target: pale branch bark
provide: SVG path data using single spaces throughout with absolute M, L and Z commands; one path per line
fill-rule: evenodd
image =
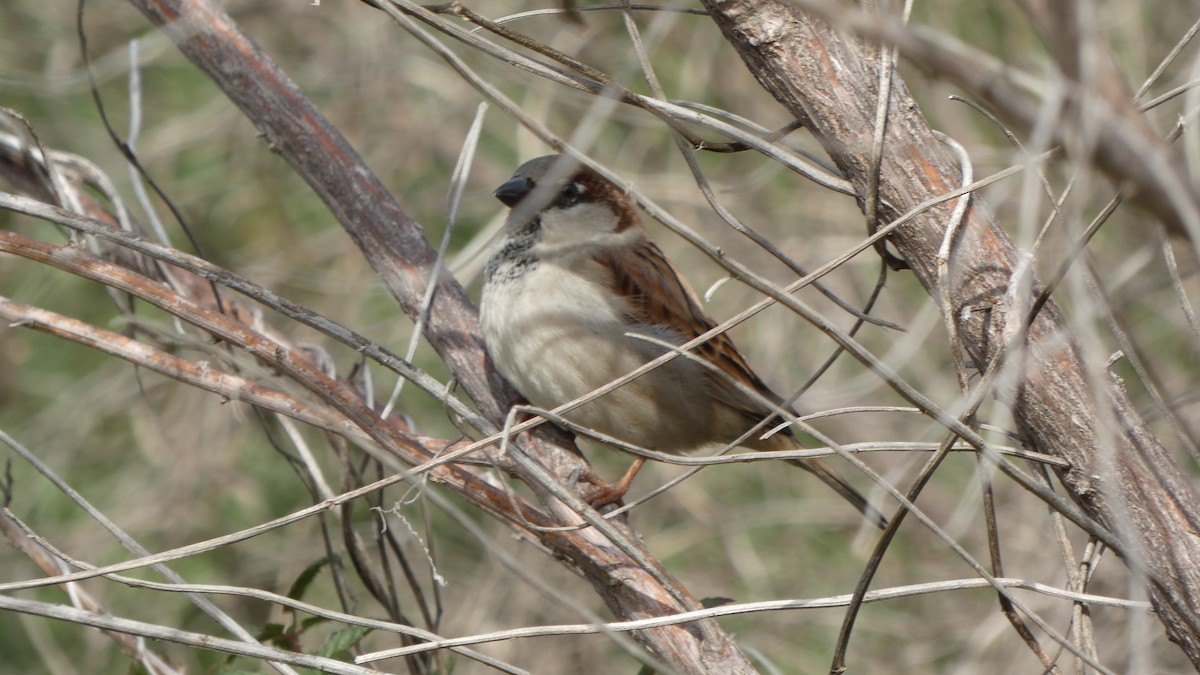
M 1073 31 L 1055 24 L 1062 12 L 1042 10 L 1043 0 L 1024 0 L 1049 48 L 1059 60 L 1058 80 L 1044 82 L 1014 77 L 1007 64 L 926 28 L 902 26 L 894 17 L 875 15 L 829 0 L 794 0 L 793 5 L 808 11 L 850 33 L 897 46 L 905 58 L 939 78 L 953 82 L 1015 129 L 1031 130 L 1039 126 L 1047 93 L 1053 88 L 1064 97 L 1059 123 L 1050 127 L 1049 145 L 1063 148 L 1081 162 L 1090 163 L 1125 190 L 1133 202 L 1165 224 L 1174 235 L 1187 235 L 1195 246 L 1200 246 L 1200 188 L 1188 176 L 1183 158 L 1169 148 L 1162 138 L 1149 132 L 1145 120 L 1132 101 L 1114 95 L 1128 89 L 1103 52 L 1088 65 L 1102 64 L 1080 80 L 1075 58 L 1063 44 Z
M 259 644 L 250 644 L 208 634 L 192 632 L 125 618 L 106 612 L 95 612 L 79 608 L 4 595 L 0 595 L 0 610 L 16 612 L 89 626 L 111 633 L 119 633 L 160 642 L 164 641 L 281 663 L 342 675 L 376 675 L 382 671 L 361 667 L 328 657 L 292 652 Z
M 23 554 L 48 576 L 54 576 L 64 571 L 65 564 L 41 543 L 29 536 L 29 532 L 14 518 L 7 508 L 0 508 L 0 531 L 11 547 Z M 142 664 L 146 672 L 167 675 L 183 675 L 184 671 L 173 666 L 156 651 L 147 647 L 139 638 L 129 634 L 110 630 L 100 629 L 118 644 L 133 662 Z M 110 611 L 99 602 L 82 586 L 62 589 L 68 595 L 75 609 L 89 614 L 111 616 Z M 296 673 L 290 669 L 281 672 Z M 0 312 L 4 306 L 0 303 Z M 246 642 L 261 646 L 251 641 Z
M 1123 538 L 1135 558 L 1126 563 L 1155 580 L 1148 590 L 1169 636 L 1200 667 L 1200 512 L 1193 489 L 1163 445 L 1151 434 L 1116 381 L 1093 381 L 1058 307 L 1048 302 L 1029 329 L 1022 383 L 1011 405 L 1021 433 L 1037 450 L 1065 458 L 1071 466 L 1056 472 L 1074 500 L 1092 516 Z M 878 83 L 875 51 L 789 4 L 770 0 L 703 0 L 711 16 L 763 86 L 810 129 L 862 195 L 868 182 Z M 1005 300 L 1017 253 L 993 216 L 976 199 L 959 233 L 952 259 L 951 304 L 941 309 L 957 321 L 960 339 L 976 364 L 987 364 L 1003 343 L 1001 332 L 1009 308 Z M 881 223 L 932 197 L 955 189 L 961 171 L 924 120 L 903 82 L 896 78 L 893 90 L 880 179 Z M 892 234 L 889 239 L 933 297 L 938 298 L 937 254 L 944 237 L 948 207 L 933 210 Z
M 402 209 L 345 140 L 304 97 L 295 84 L 245 36 L 225 13 L 207 0 L 129 0 L 175 41 L 180 50 L 208 75 L 266 137 L 270 148 L 286 160 L 327 205 L 410 317 L 419 311 L 437 256 L 419 226 Z M 699 604 L 652 557 L 647 571 L 594 527 L 571 531 L 538 530 L 535 535 L 562 560 L 585 577 L 618 617 L 636 619 L 699 608 Z M 517 396 L 491 366 L 479 336 L 476 309 L 460 285 L 447 275 L 440 279 L 425 327 L 427 339 L 489 420 L 498 425 Z M 750 672 L 754 670 L 727 634 L 713 621 L 700 621 L 690 625 L 654 628 L 635 633 L 636 640 L 679 672 Z M 522 439 L 527 450 L 561 483 L 570 485 L 585 468 L 564 436 L 544 428 L 536 434 Z M 553 498 L 546 504 L 565 525 L 579 523 L 579 516 Z M 624 522 L 614 523 L 625 540 L 640 548 L 637 538 Z M 538 489 L 527 468 L 511 468 Z M 650 555 L 640 547 L 644 560 Z
M 1116 182 L 1127 186 L 1131 197 L 1137 204 L 1168 226 L 1174 234 L 1188 236 L 1196 244 L 1200 235 L 1200 192 L 1189 174 L 1183 155 L 1173 150 L 1155 130 L 1140 109 L 1111 49 L 1085 26 L 1084 13 L 1092 11 L 1075 0 L 1021 0 L 1035 28 L 1054 58 L 1068 94 L 1060 122 L 1054 126 L 1056 141 L 1063 144 L 1073 156 L 1087 159 Z M 1030 129 L 1037 123 L 1032 119 L 1021 119 L 1021 128 Z

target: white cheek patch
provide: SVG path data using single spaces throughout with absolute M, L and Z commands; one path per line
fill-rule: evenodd
M 559 244 L 564 240 L 577 241 L 593 236 L 613 232 L 617 222 L 616 216 L 608 205 L 589 202 L 582 202 L 567 209 L 550 208 L 542 213 L 542 223 L 545 237 Z
M 541 232 L 533 252 L 539 256 L 551 256 L 571 253 L 575 249 L 605 248 L 620 245 L 637 238 L 637 234 L 632 228 L 623 232 L 616 231 L 619 220 L 608 205 L 603 203 L 583 202 L 566 209 L 550 208 L 541 214 Z

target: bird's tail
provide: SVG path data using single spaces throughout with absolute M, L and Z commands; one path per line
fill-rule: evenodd
M 888 522 L 886 516 L 869 502 L 866 497 L 821 461 L 813 459 L 795 460 L 788 462 L 813 473 L 863 514 L 868 520 L 881 529 L 887 528 Z

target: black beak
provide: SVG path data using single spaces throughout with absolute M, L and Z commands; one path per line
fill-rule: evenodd
M 534 182 L 527 177 L 519 176 L 514 176 L 496 189 L 493 195 L 507 206 L 513 207 L 532 191 L 534 187 Z

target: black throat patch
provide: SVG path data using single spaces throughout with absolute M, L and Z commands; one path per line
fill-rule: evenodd
M 501 283 L 515 279 L 536 268 L 538 261 L 530 252 L 539 237 L 541 226 L 540 218 L 535 218 L 527 224 L 507 237 L 500 248 L 489 258 L 485 266 L 485 283 Z

